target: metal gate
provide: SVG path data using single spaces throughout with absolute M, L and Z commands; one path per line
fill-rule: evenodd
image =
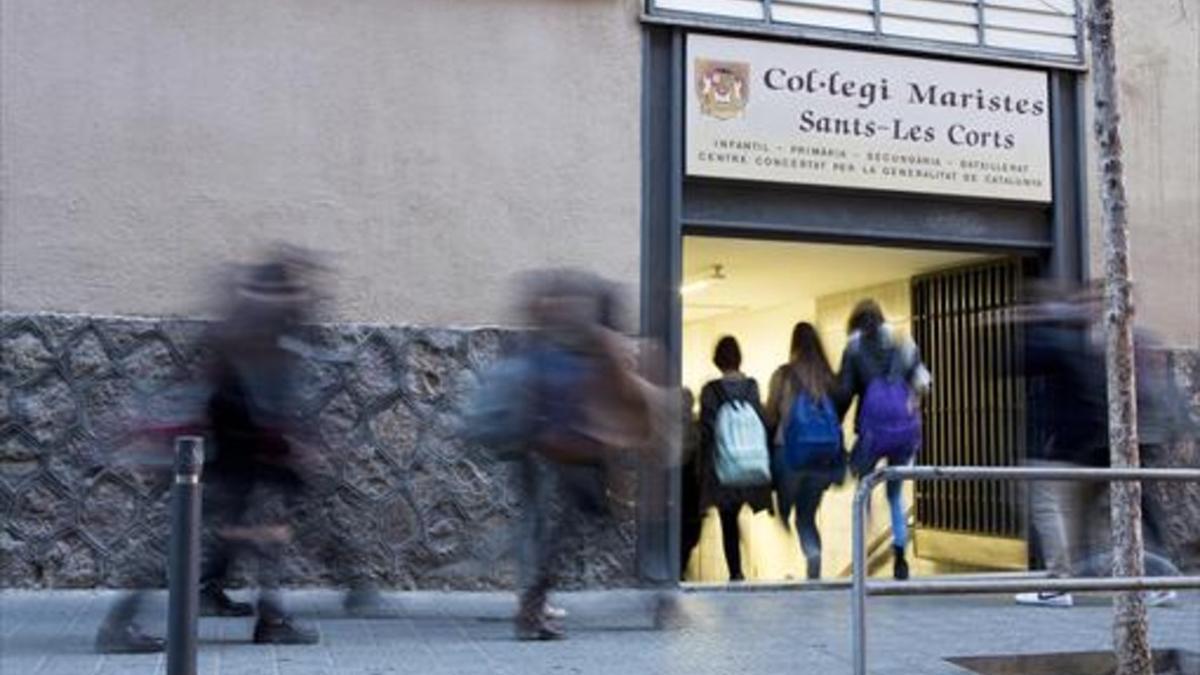
M 1003 260 L 919 276 L 912 280 L 913 334 L 935 379 L 931 394 L 924 406 L 925 444 L 918 463 L 926 465 L 1020 466 L 1025 456 L 1027 420 L 1025 386 L 1021 373 L 1020 327 L 1012 321 L 1012 308 L 1020 296 L 1023 275 L 1021 260 Z M 996 537 L 1020 538 L 1024 536 L 1020 485 L 1011 482 L 972 481 L 964 482 L 917 482 L 915 489 L 917 526 L 944 531 Z

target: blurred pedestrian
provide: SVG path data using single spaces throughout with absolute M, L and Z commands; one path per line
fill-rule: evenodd
M 297 380 L 302 359 L 339 365 L 348 362 L 346 355 L 332 355 L 306 347 L 295 334 L 301 323 L 312 316 L 318 296 L 317 273 L 325 269 L 310 251 L 282 245 L 261 264 L 245 268 L 232 286 L 227 315 L 211 332 L 209 350 L 212 356 L 209 372 L 214 393 L 208 405 L 216 456 L 205 471 L 212 480 L 208 521 L 220 527 L 212 529 L 202 576 L 201 613 L 206 616 L 253 616 L 254 606 L 232 600 L 223 590 L 232 560 L 241 552 L 256 560 L 262 544 L 252 540 L 259 534 L 281 539 L 269 547 L 277 550 L 292 539 L 279 529 L 243 528 L 239 523 L 255 510 L 255 505 L 277 497 L 284 501 L 287 524 L 297 527 L 319 527 L 311 516 L 326 506 L 314 498 L 311 445 L 304 437 L 310 429 L 303 418 Z M 336 582 L 347 589 L 342 605 L 347 613 L 363 618 L 395 616 L 362 568 L 365 557 L 358 539 L 333 527 L 325 526 L 317 549 L 303 551 L 323 561 Z M 252 496 L 255 489 L 268 495 Z
M 1105 361 L 1092 336 L 1099 306 L 1094 297 L 1061 287 L 1035 287 L 1035 302 L 1020 313 L 1019 318 L 1024 324 L 1024 375 L 1035 397 L 1030 406 L 1041 418 L 1034 430 L 1037 434 L 1028 451 L 1028 464 L 1033 467 L 1065 468 L 1108 466 Z M 1065 578 L 1089 555 L 1086 549 L 1088 513 L 1103 487 L 1077 481 L 1037 481 L 1030 483 L 1030 516 L 1045 566 L 1052 577 Z M 1074 604 L 1070 593 L 1049 591 L 1017 594 L 1016 601 L 1021 604 L 1063 608 Z
M 98 630 L 95 640 L 95 651 L 104 654 L 137 654 L 162 652 L 165 647 L 165 640 L 149 633 L 138 621 L 138 617 L 148 598 L 149 590 L 135 590 L 121 594 L 106 614 Z
M 684 578 L 693 549 L 698 545 L 702 534 L 703 512 L 700 504 L 702 480 L 699 461 L 700 447 L 698 421 L 695 412 L 695 399 L 691 390 L 685 387 L 681 394 L 681 451 L 680 474 L 681 485 L 680 502 L 680 580 Z
M 1139 454 L 1143 466 L 1163 468 L 1179 468 L 1177 454 L 1171 452 L 1181 444 L 1200 437 L 1188 406 L 1187 398 L 1175 382 L 1170 371 L 1168 354 L 1156 336 L 1146 328 L 1135 331 L 1135 353 Z M 1177 561 L 1172 559 L 1174 554 L 1168 520 L 1171 509 L 1169 504 L 1178 486 L 1167 483 L 1149 481 L 1142 483 L 1141 500 L 1146 576 L 1177 576 L 1182 574 Z M 1147 606 L 1171 605 L 1177 602 L 1179 594 L 1171 589 L 1145 592 Z M 1099 574 L 1112 574 L 1110 565 Z
M 311 300 L 310 288 L 287 261 L 275 260 L 250 267 L 238 286 L 229 316 L 216 327 L 210 341 L 212 394 L 207 408 L 215 454 L 203 472 L 205 502 L 204 519 L 211 533 L 201 573 L 201 614 L 244 617 L 256 613 L 250 605 L 233 601 L 223 590 L 234 556 L 243 555 L 256 562 L 256 578 L 260 586 L 253 640 L 258 643 L 311 644 L 319 640 L 316 633 L 294 622 L 285 611 L 278 590 L 282 550 L 290 538 L 290 521 L 305 485 L 288 434 L 294 427 L 296 356 L 282 347 L 282 340 L 305 316 Z M 284 510 L 273 517 L 264 515 L 269 497 L 280 497 Z
M 564 613 L 548 604 L 549 594 L 557 583 L 560 557 L 571 551 L 586 521 L 604 520 L 610 513 L 610 495 L 619 491 L 613 480 L 622 461 L 621 450 L 640 447 L 655 435 L 660 421 L 652 414 L 654 389 L 635 373 L 629 347 L 618 332 L 620 310 L 618 293 L 610 284 L 586 273 L 563 270 L 532 274 L 523 293 L 522 310 L 531 327 L 518 352 L 497 364 L 472 403 L 467 425 L 469 434 L 516 462 L 515 473 L 523 507 L 519 533 L 519 606 L 515 621 L 516 636 L 526 640 L 548 640 L 566 637 L 557 619 Z
M 207 445 L 204 471 L 203 518 L 210 543 L 203 565 L 200 605 L 201 615 L 248 616 L 256 613 L 252 605 L 232 601 L 222 587 L 235 553 L 247 553 L 258 562 L 256 575 L 264 589 L 259 600 L 259 620 L 254 631 L 255 642 L 314 642 L 317 635 L 294 624 L 284 612 L 275 590 L 282 546 L 291 538 L 287 521 L 282 519 L 266 520 L 261 514 L 250 520 L 251 506 L 260 506 L 269 491 L 282 495 L 288 507 L 293 506 L 303 484 L 295 468 L 286 434 L 290 427 L 292 363 L 290 355 L 279 346 L 283 336 L 304 314 L 312 295 L 284 256 L 265 264 L 250 267 L 233 286 L 227 316 L 210 330 L 205 342 L 211 357 L 206 382 L 179 387 L 188 391 L 191 404 L 171 412 L 178 418 L 168 423 L 154 419 L 137 432 L 142 436 L 159 436 L 159 441 L 181 433 L 209 433 L 212 442 Z M 96 637 L 96 649 L 103 653 L 140 653 L 162 651 L 165 642 L 142 629 L 135 620 L 147 594 L 137 591 L 119 598 L 104 620 Z M 146 415 L 149 420 L 163 415 L 159 411 Z
M 916 345 L 910 340 L 900 340 L 887 324 L 881 308 L 874 300 L 867 299 L 857 303 L 848 322 L 849 342 L 844 352 L 838 378 L 843 413 L 856 398 L 858 405 L 855 423 L 856 440 L 850 458 L 851 468 L 858 477 L 866 476 L 883 460 L 890 466 L 911 465 L 921 446 L 921 430 L 919 397 L 930 388 L 931 377 L 921 360 Z M 886 485 L 893 541 L 893 577 L 898 580 L 908 579 L 909 571 L 905 553 L 908 540 L 906 508 L 903 497 L 903 481 L 889 480 Z
M 716 344 L 712 361 L 720 372 L 721 377 L 705 384 L 700 394 L 700 451 L 702 485 L 701 510 L 715 506 L 720 520 L 724 552 L 731 582 L 743 581 L 745 577 L 742 561 L 739 516 L 744 505 L 754 513 L 772 509 L 771 479 L 765 417 L 757 381 L 741 372 L 742 355 L 738 341 L 733 336 L 723 336 Z
M 782 519 L 786 527 L 794 511 L 801 548 L 806 560 L 808 580 L 818 580 L 821 576 L 821 537 L 816 518 L 825 491 L 832 485 L 843 481 L 846 469 L 846 457 L 836 395 L 836 380 L 817 331 L 811 323 L 799 322 L 793 328 L 789 361 L 777 368 L 772 377 L 765 411 L 774 449 L 775 480 Z

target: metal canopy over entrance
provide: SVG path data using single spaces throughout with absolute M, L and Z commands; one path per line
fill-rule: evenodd
M 1083 13 L 1078 0 L 647 0 L 646 20 L 696 28 L 721 27 L 821 41 L 879 47 L 884 46 L 907 51 L 960 56 L 984 60 L 1041 63 L 1054 67 L 1083 68 Z

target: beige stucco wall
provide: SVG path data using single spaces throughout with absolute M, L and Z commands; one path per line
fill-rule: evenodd
M 508 279 L 514 271 L 541 265 L 581 265 L 632 283 L 638 279 L 640 231 L 640 34 L 637 0 L 361 0 L 335 3 L 304 0 L 174 2 L 159 0 L 2 0 L 3 215 L 0 224 L 0 308 L 13 311 L 50 310 L 149 315 L 202 313 L 217 265 L 249 256 L 263 244 L 282 239 L 326 251 L 335 267 L 332 319 L 470 326 L 504 320 Z
M 250 257 L 263 243 L 284 239 L 328 252 L 334 265 L 332 319 L 471 325 L 505 320 L 510 274 L 535 265 L 579 264 L 634 284 L 638 278 L 640 37 L 637 0 L 398 0 L 169 3 L 155 0 L 0 0 L 0 189 L 0 309 L 159 315 L 202 313 L 220 263 Z M 1200 346 L 1200 11 L 1190 2 L 1120 0 L 1118 28 L 1131 225 L 1140 317 L 1174 346 Z M 1089 155 L 1092 274 L 1103 273 L 1095 146 Z
M 1121 0 L 1116 4 L 1118 61 L 1133 270 L 1139 319 L 1172 346 L 1200 348 L 1200 6 L 1193 0 Z M 1094 138 L 1089 153 L 1091 213 L 1091 271 L 1094 276 L 1103 276 L 1103 248 L 1097 154 Z

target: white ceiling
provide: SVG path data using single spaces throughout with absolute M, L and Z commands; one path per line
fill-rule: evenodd
M 829 294 L 883 283 L 990 257 L 986 255 L 956 252 L 706 237 L 685 237 L 683 253 L 684 284 L 710 276 L 714 265 L 722 265 L 725 279 L 683 297 L 685 323 L 702 320 L 730 312 L 767 309 L 785 304 L 815 299 Z

